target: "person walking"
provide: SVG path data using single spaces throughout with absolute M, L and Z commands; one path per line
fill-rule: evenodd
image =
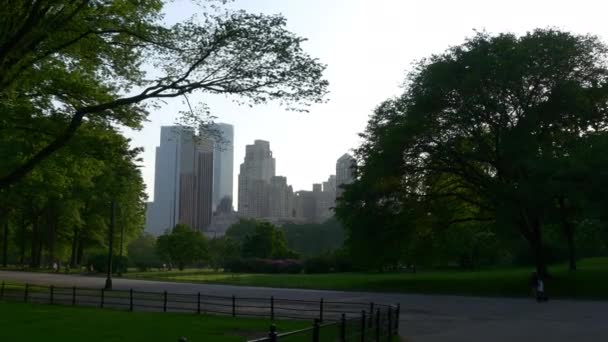
M 537 285 L 536 292 L 537 302 L 544 302 L 548 301 L 548 297 L 546 295 L 544 286 L 544 282 L 542 278 L 542 277 L 539 276 L 537 279 Z

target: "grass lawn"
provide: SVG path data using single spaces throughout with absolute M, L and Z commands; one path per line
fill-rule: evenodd
M 525 296 L 529 294 L 528 284 L 531 268 L 503 268 L 475 271 L 426 271 L 415 273 L 344 273 L 322 274 L 238 274 L 191 270 L 164 272 L 144 272 L 127 274 L 126 277 L 175 281 L 275 287 L 344 290 L 447 294 L 490 296 Z M 577 271 L 569 272 L 564 264 L 549 267 L 553 278 L 546 282 L 546 291 L 552 297 L 599 299 L 608 299 L 608 258 L 594 258 L 579 261 Z
M 0 341 L 56 341 L 60 342 L 81 341 L 91 342 L 96 341 L 142 341 L 177 341 L 180 336 L 186 336 L 189 342 L 204 341 L 245 341 L 250 338 L 265 337 L 270 321 L 261 319 L 236 318 L 219 316 L 186 314 L 127 312 L 102 309 L 0 302 Z M 280 332 L 288 331 L 307 327 L 311 324 L 307 322 L 282 321 L 276 323 Z

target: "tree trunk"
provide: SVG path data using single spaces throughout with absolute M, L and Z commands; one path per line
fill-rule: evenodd
M 563 231 L 567 241 L 568 246 L 569 268 L 570 271 L 576 271 L 576 258 L 574 238 L 574 226 L 568 218 L 567 208 L 565 199 L 562 195 L 559 199 L 560 213 L 562 224 Z
M 26 241 L 27 227 L 26 223 L 25 218 L 21 217 L 21 226 L 20 257 L 20 263 L 21 267 L 23 267 L 25 263 L 25 255 Z
M 531 223 L 531 239 L 530 243 L 535 257 L 535 262 L 536 266 L 537 274 L 543 278 L 547 277 L 549 275 L 545 258 L 542 240 L 542 235 L 541 226 L 537 219 L 534 219 Z
M 78 265 L 82 265 L 83 254 L 84 250 L 84 242 L 82 238 L 81 239 L 81 234 L 79 233 L 77 248 L 77 252 L 76 263 Z
M 541 225 L 539 219 L 531 216 L 524 212 L 523 220 L 521 229 L 524 236 L 528 241 L 535 261 L 536 272 L 540 277 L 544 278 L 549 275 L 543 249 Z
M 34 268 L 40 265 L 39 264 L 38 258 L 39 256 L 37 251 L 39 247 L 38 248 L 39 243 L 38 242 L 39 238 L 38 233 L 39 227 L 38 218 L 34 216 L 33 220 L 32 231 L 31 245 L 30 258 L 30 268 Z
M 73 232 L 72 242 L 71 251 L 70 266 L 71 268 L 75 268 L 77 264 L 77 258 L 78 238 L 78 229 L 74 227 Z
M 3 237 L 3 262 L 2 260 L 3 267 L 7 267 L 8 252 L 8 248 L 9 236 L 8 237 L 9 231 L 9 225 L 8 216 L 5 220 L 4 224 Z
M 47 215 L 48 243 L 48 262 L 51 266 L 56 260 L 55 259 L 56 231 L 57 225 L 57 219 L 52 208 L 49 208 Z

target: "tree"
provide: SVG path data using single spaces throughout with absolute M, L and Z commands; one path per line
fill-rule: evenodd
M 25 261 L 28 250 L 30 266 L 51 265 L 53 261 L 68 261 L 73 266 L 79 264 L 83 257 L 85 247 L 103 247 L 107 242 L 111 201 L 116 201 L 119 207 L 117 219 L 118 224 L 114 252 L 119 255 L 120 240 L 123 230 L 125 245 L 142 231 L 146 197 L 144 183 L 137 165 L 140 149 L 131 149 L 127 140 L 110 127 L 88 122 L 62 150 L 42 162 L 41 167 L 34 170 L 13 187 L 4 190 L 0 206 L 7 209 L 11 235 L 19 250 L 21 262 Z M 12 149 L 13 156 L 26 155 L 31 146 L 45 142 L 22 139 L 15 135 L 9 134 L 0 136 L 0 149 Z
M 591 134 L 604 131 L 608 122 L 608 70 L 606 66 L 607 48 L 596 37 L 577 35 L 550 29 L 534 31 L 519 38 L 511 34 L 489 35 L 481 32 L 461 45 L 421 61 L 409 76 L 404 94 L 398 98 L 386 101 L 376 111 L 363 135 L 365 142 L 357 152 L 359 163 L 358 184 L 381 185 L 384 181 L 394 185 L 395 190 L 378 191 L 376 197 L 361 203 L 362 191 L 356 192 L 357 183 L 350 188 L 353 199 L 345 201 L 344 208 L 363 208 L 363 204 L 392 210 L 387 215 L 406 217 L 407 210 L 413 218 L 422 218 L 425 210 L 409 211 L 408 206 L 427 208 L 431 223 L 446 226 L 468 222 L 493 222 L 498 226 L 512 227 L 527 241 L 534 256 L 537 272 L 542 275 L 546 274 L 546 262 L 543 250 L 543 227 L 555 205 L 556 197 L 551 176 L 556 165 L 570 157 L 567 147 Z M 433 207 L 445 208 L 436 216 Z M 374 181 L 376 173 L 381 176 Z
M 208 258 L 208 243 L 204 236 L 200 233 L 185 225 L 179 224 L 173 228 L 173 230 L 162 235 L 157 240 L 157 253 L 163 261 L 177 264 L 179 270 L 183 270 L 186 265 L 202 262 Z
M 239 258 L 240 254 L 239 244 L 231 238 L 224 236 L 225 237 L 215 238 L 209 240 L 209 262 L 211 267 L 212 267 L 217 271 L 225 265 L 227 261 L 232 260 Z
M 265 259 L 270 258 L 274 259 L 293 258 L 297 255 L 287 247 L 287 241 L 284 232 L 267 222 L 259 221 L 256 224 L 254 233 L 245 237 L 241 249 L 243 258 L 261 258 Z
M 254 219 L 248 219 L 240 218 L 238 222 L 230 226 L 226 232 L 226 236 L 234 241 L 240 245 L 245 239 L 249 235 L 254 234 L 258 221 Z
M 336 250 L 343 246 L 345 238 L 345 231 L 337 219 L 332 218 L 320 224 L 286 224 L 282 226 L 288 243 L 289 248 L 302 255 L 307 256 L 313 256 L 318 255 Z
M 152 234 L 142 233 L 141 235 L 132 241 L 127 247 L 129 262 L 142 270 L 160 265 L 160 260 L 156 252 L 156 239 Z
M 137 2 L 120 0 L 108 1 L 64 1 L 36 0 L 2 7 L 0 18 L 5 25 L 0 38 L 0 111 L 4 113 L 0 123 L 0 131 L 43 141 L 22 155 L 9 154 L 11 160 L 0 169 L 0 190 L 11 186 L 68 143 L 85 122 L 139 128 L 147 116 L 148 101 L 187 95 L 196 91 L 212 94 L 235 95 L 242 103 L 255 104 L 276 100 L 292 109 L 303 110 L 312 103 L 320 102 L 326 93 L 328 84 L 322 77 L 325 66 L 306 54 L 301 47 L 303 39 L 286 30 L 286 20 L 280 15 L 249 14 L 243 11 L 215 11 L 204 9 L 202 23 L 192 19 L 167 28 L 161 23 L 164 0 Z M 209 118 L 200 117 L 206 111 L 203 107 L 200 112 L 188 112 L 197 124 Z M 154 66 L 154 73 L 145 73 L 145 66 Z

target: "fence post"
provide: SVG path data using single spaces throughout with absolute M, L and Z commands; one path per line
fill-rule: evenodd
M 197 314 L 200 314 L 201 312 L 201 295 L 199 291 L 197 294 Z
M 134 306 L 133 305 L 133 291 L 132 287 L 129 291 L 129 307 L 130 311 L 133 311 Z
M 236 315 L 236 300 L 234 294 L 232 297 L 232 317 L 235 317 Z
M 101 290 L 101 302 L 100 307 L 103 308 L 104 306 L 104 304 L 105 290 L 103 287 Z
M 72 291 L 72 306 L 75 306 L 76 304 L 76 288 L 77 287 L 73 286 Z
M 313 328 L 313 342 L 319 342 L 320 340 L 320 320 L 318 319 L 314 319 Z
M 270 325 L 270 329 L 268 335 L 269 342 L 277 342 L 277 333 L 276 326 L 274 323 Z
M 376 335 L 375 333 L 376 341 L 379 342 L 380 342 L 381 334 L 381 309 L 379 308 L 377 308 L 376 313 L 376 323 L 375 321 L 376 327 L 375 325 L 376 331 Z
M 5 286 L 5 282 L 3 280 L 0 288 L 0 300 L 3 299 L 4 295 Z
M 52 306 L 54 303 L 54 286 L 52 285 L 50 285 L 50 296 L 49 301 Z
M 163 312 L 167 312 L 167 292 L 165 289 L 164 293 L 163 310 Z
M 26 304 L 28 300 L 29 284 L 27 283 L 25 284 L 24 295 L 24 302 L 26 302 Z
M 271 315 L 271 319 L 273 322 L 275 318 L 274 307 L 274 298 L 272 295 L 270 298 L 270 305 Z
M 392 314 L 392 306 L 389 306 L 388 311 L 388 334 L 389 340 L 392 338 L 393 334 Z
M 361 338 L 360 339 L 361 342 L 364 342 L 365 340 L 365 330 L 367 322 L 366 319 L 366 314 L 365 310 L 362 310 L 361 315 L 360 334 Z
M 324 303 L 324 299 L 322 297 L 320 300 L 319 316 L 319 320 L 322 324 L 323 320 Z
M 400 311 L 400 303 L 398 303 L 397 306 L 395 316 L 395 331 L 398 335 L 399 329 Z
M 346 316 L 343 312 L 341 315 L 340 328 L 340 341 L 342 342 L 346 342 Z
M 370 313 L 369 317 L 369 321 L 368 325 L 370 328 L 373 327 L 373 318 L 374 308 L 374 304 L 372 301 L 370 304 L 369 313 Z

